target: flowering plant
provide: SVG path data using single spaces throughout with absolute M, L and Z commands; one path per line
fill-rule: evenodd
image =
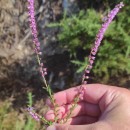
M 89 74 L 91 70 L 92 69 L 96 54 L 98 50 L 102 40 L 105 32 L 107 29 L 109 25 L 112 21 L 121 8 L 124 6 L 123 2 L 121 2 L 115 6 L 115 8 L 109 12 L 107 16 L 103 18 L 103 22 L 101 27 L 97 35 L 96 36 L 95 41 L 91 50 L 89 57 L 89 62 L 85 69 L 84 76 L 83 74 L 82 82 L 80 87 L 79 94 L 74 98 L 73 103 L 71 106 L 70 110 L 68 112 L 65 117 L 63 117 L 62 121 L 59 120 L 58 115 L 58 104 L 57 104 L 55 99 L 54 98 L 53 93 L 51 89 L 46 80 L 47 70 L 44 65 L 41 61 L 41 57 L 42 53 L 40 49 L 40 43 L 37 36 L 37 31 L 35 17 L 34 4 L 34 0 L 28 0 L 29 6 L 28 5 L 29 13 L 29 18 L 30 26 L 32 33 L 33 38 L 33 42 L 35 46 L 35 48 L 34 50 L 37 56 L 37 60 L 39 65 L 39 69 L 44 83 L 44 87 L 43 87 L 47 92 L 49 96 L 50 100 L 51 104 L 52 103 L 54 110 L 54 117 L 55 115 L 54 121 L 48 121 L 45 117 L 41 116 L 35 112 L 35 111 L 32 107 L 28 107 L 28 110 L 29 112 L 35 120 L 40 121 L 38 120 L 42 120 L 45 125 L 51 125 L 54 123 L 66 123 L 71 116 L 72 111 L 74 110 L 78 102 L 82 97 L 85 87 L 81 86 L 84 84 L 87 84 L 87 82 L 89 78 Z

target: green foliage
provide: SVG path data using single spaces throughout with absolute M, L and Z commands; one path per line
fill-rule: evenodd
M 31 116 L 27 116 L 27 120 L 25 126 L 24 125 L 24 130 L 35 130 L 36 128 L 36 121 L 35 123 L 34 118 L 33 120 Z M 28 105 L 28 106 L 32 107 L 33 101 L 33 97 L 31 92 L 29 92 L 27 98 L 28 96 L 28 103 L 27 101 Z
M 41 122 L 37 122 L 33 119 L 32 118 L 32 117 L 27 114 L 26 111 L 23 111 L 23 113 L 20 113 L 12 108 L 12 101 L 8 100 L 7 100 L 3 102 L 0 102 L 0 130 L 44 130 L 43 126 L 39 123 Z M 32 94 L 30 93 L 28 93 L 28 105 L 31 106 L 32 106 L 32 102 L 33 102 L 32 98 Z
M 31 92 L 29 92 L 27 97 L 28 99 L 27 103 L 28 105 L 28 106 L 32 107 L 33 103 L 33 97 Z
M 87 63 L 88 63 L 88 58 L 84 58 L 86 59 L 82 62 L 78 60 L 72 60 L 71 62 L 76 65 L 78 66 L 77 73 L 78 73 L 82 72 L 85 68 Z
M 129 15 L 130 13 L 130 5 L 125 7 L 124 7 L 115 20 L 111 24 L 108 29 L 105 35 L 102 43 L 99 50 L 95 64 L 93 70 L 92 70 L 95 76 L 99 78 L 104 77 L 104 80 L 108 81 L 110 77 L 115 76 L 126 73 L 126 74 L 130 74 L 130 29 L 129 31 L 130 19 Z M 77 15 L 75 15 L 69 18 L 65 17 L 60 21 L 60 23 L 51 24 L 51 26 L 58 26 L 62 29 L 61 30 L 58 35 L 58 39 L 62 46 L 67 49 L 70 53 L 70 56 L 74 56 L 76 58 L 71 62 L 75 64 L 78 66 L 77 71 L 78 72 L 82 72 L 86 66 L 87 60 L 85 57 L 87 57 L 90 52 L 90 49 L 93 43 L 97 32 L 101 25 L 101 20 L 103 15 L 99 12 L 97 12 L 92 9 L 88 9 L 86 12 L 82 11 Z M 80 61 L 77 57 L 77 53 L 78 48 L 82 48 L 82 51 L 86 51 L 86 55 L 84 55 L 84 61 Z
M 90 46 L 92 42 L 93 44 L 93 40 L 100 26 L 100 15 L 93 10 L 88 10 L 86 14 L 84 11 L 81 11 L 78 15 L 74 15 L 70 18 L 67 18 L 65 15 L 64 18 L 59 22 L 61 23 L 55 23 L 48 25 L 51 27 L 57 27 L 57 26 L 61 27 L 61 31 L 58 36 L 58 40 L 61 42 L 63 47 L 67 49 L 70 53 L 72 56 L 76 55 L 76 49 L 80 47 L 82 47 L 84 49 L 90 48 Z M 89 43 L 91 43 L 90 44 L 86 44 Z
M 0 130 L 2 130 L 3 129 L 4 119 L 6 116 L 6 114 L 9 110 L 10 105 L 11 107 L 11 103 L 9 101 L 5 101 L 5 103 L 0 103 Z

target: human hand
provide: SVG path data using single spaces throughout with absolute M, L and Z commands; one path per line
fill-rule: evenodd
M 78 104 L 77 106 L 72 113 L 72 117 L 70 118 L 66 124 L 56 124 L 47 128 L 47 130 L 130 130 L 130 91 L 126 89 L 122 88 L 104 85 L 98 84 L 89 84 L 91 85 L 87 85 L 83 86 L 85 87 L 83 98 Z M 56 100 L 56 102 L 59 106 L 59 118 L 63 118 L 70 107 L 74 97 L 78 94 L 78 91 L 77 91 L 79 87 L 74 87 L 76 88 L 71 88 L 67 90 L 60 92 L 56 93 L 54 96 Z M 50 120 L 54 119 L 53 109 L 49 111 L 48 111 L 46 115 L 46 118 Z M 47 101 L 47 103 L 51 108 L 51 105 L 49 101 Z

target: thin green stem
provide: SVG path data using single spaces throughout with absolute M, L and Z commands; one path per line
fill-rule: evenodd
M 74 98 L 74 102 L 69 110 L 69 111 L 65 117 L 64 116 L 63 123 L 66 123 L 68 120 L 68 118 L 69 120 L 72 115 L 73 110 L 75 109 L 79 101 L 79 94 Z
M 48 92 L 50 99 L 50 100 L 54 108 L 54 116 L 55 114 L 54 122 L 56 123 L 58 119 L 57 117 L 58 115 L 57 106 L 58 106 L 55 101 L 52 91 L 50 87 L 47 83 L 45 77 L 42 76 L 43 81 L 45 85 L 45 87 L 42 87 Z M 37 53 L 37 60 L 40 67 L 41 63 L 39 55 Z
M 47 89 L 48 95 L 49 93 L 50 100 L 54 108 L 54 117 L 55 115 L 54 122 L 56 123 L 58 120 L 58 109 L 57 111 L 58 103 L 57 105 L 53 95 L 51 88 L 48 86 Z
M 42 78 L 46 88 L 48 87 L 45 77 L 42 76 Z M 41 63 L 40 58 L 38 54 L 35 55 L 37 55 L 37 60 L 40 67 Z

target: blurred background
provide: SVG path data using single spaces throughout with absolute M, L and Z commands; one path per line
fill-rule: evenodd
M 87 63 L 87 58 L 89 54 L 97 32 L 101 26 L 103 19 L 112 8 L 121 1 L 119 0 L 54 0 L 35 0 L 35 15 L 37 23 L 38 32 L 38 36 L 41 43 L 41 48 L 43 53 L 42 60 L 48 69 L 47 81 L 55 92 L 63 90 L 80 84 L 84 69 Z M 45 103 L 46 93 L 42 88 L 43 84 L 38 69 L 36 57 L 33 51 L 34 49 L 32 41 L 31 32 L 29 27 L 27 9 L 28 4 L 26 0 L 0 0 L 0 130 L 43 130 L 44 126 L 40 122 L 36 122 L 30 117 L 26 111 L 27 104 L 33 105 L 42 116 L 46 110 Z M 115 85 L 121 87 L 130 88 L 130 31 L 129 27 L 130 23 L 130 0 L 123 0 L 125 6 L 116 17 L 109 27 L 102 42 L 92 71 L 90 75 L 89 83 L 102 83 L 110 85 Z

